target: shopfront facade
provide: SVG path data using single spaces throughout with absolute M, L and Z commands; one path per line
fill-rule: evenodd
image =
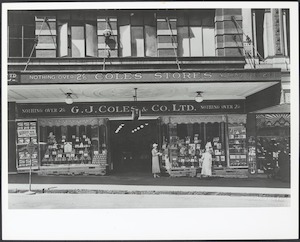
M 46 103 L 15 103 L 16 145 L 16 167 L 18 172 L 26 172 L 32 161 L 32 167 L 40 173 L 45 174 L 117 174 L 127 172 L 151 172 L 151 148 L 153 143 L 158 143 L 161 150 L 167 149 L 175 173 L 181 170 L 195 171 L 199 167 L 201 155 L 205 149 L 205 144 L 209 142 L 213 145 L 213 165 L 215 170 L 242 169 L 246 171 L 249 167 L 249 161 L 247 135 L 247 105 L 258 105 L 250 99 L 212 99 L 199 102 L 192 100 L 180 100 L 159 101 L 140 101 L 136 99 L 132 101 L 98 102 L 74 102 L 70 104 L 60 102 Z M 137 78 L 148 85 L 155 89 L 159 86 L 167 84 L 188 86 L 198 84 L 210 86 L 238 85 L 250 88 L 261 85 L 262 92 L 267 84 L 274 91 L 264 94 L 276 96 L 276 91 L 280 81 L 278 70 L 271 70 L 259 72 L 239 70 L 223 71 L 215 70 L 199 71 L 173 71 L 128 73 L 120 72 L 103 72 L 72 73 L 64 74 L 60 73 L 34 74 L 21 73 L 15 74 L 18 78 L 13 86 L 17 91 L 20 84 L 29 83 L 33 85 L 46 81 L 50 84 L 58 82 L 64 77 L 64 81 L 74 82 L 74 78 L 85 77 L 87 82 L 93 85 L 101 75 L 101 82 L 109 81 L 108 85 L 124 85 L 124 80 Z M 25 150 L 29 142 L 36 144 L 36 151 L 31 155 Z M 138 110 L 138 117 L 133 117 L 133 110 Z M 160 165 L 164 166 L 163 158 Z M 249 93 L 253 90 L 245 90 Z
M 63 168 L 67 166 L 96 168 L 103 165 L 102 173 L 125 170 L 150 171 L 151 163 L 150 151 L 153 143 L 158 143 L 161 148 L 164 142 L 168 144 L 173 167 L 198 167 L 199 159 L 208 141 L 214 145 L 214 159 L 216 167 L 238 167 L 247 168 L 246 135 L 246 125 L 245 102 L 241 100 L 224 100 L 222 101 L 210 101 L 199 103 L 189 101 L 163 102 L 94 103 L 79 103 L 68 105 L 63 103 L 57 104 L 17 104 L 16 132 L 17 136 L 17 170 L 27 169 L 30 164 L 29 154 L 23 149 L 30 141 L 36 144 L 38 148 L 32 156 L 32 164 L 34 169 L 41 170 L 57 168 Z M 137 107 L 143 111 L 137 121 L 132 120 L 131 107 Z M 121 164 L 127 158 L 137 165 L 127 163 Z
M 276 68 L 256 69 L 245 69 L 249 57 L 243 44 L 243 33 L 238 27 L 243 25 L 242 9 L 196 9 L 192 11 L 180 10 L 111 10 L 95 9 L 91 10 L 12 11 L 8 17 L 8 45 L 9 153 L 9 172 L 27 172 L 31 160 L 34 169 L 42 173 L 87 174 L 116 174 L 131 171 L 151 173 L 151 160 L 150 153 L 153 143 L 158 143 L 160 149 L 167 148 L 174 171 L 181 169 L 195 169 L 199 164 L 199 159 L 207 142 L 211 142 L 214 150 L 213 161 L 215 170 L 248 170 L 252 161 L 249 137 L 257 137 L 250 113 L 279 104 L 281 91 L 281 70 Z M 28 142 L 36 143 L 36 149 L 31 158 L 26 149 Z M 195 102 L 195 96 L 198 91 L 202 92 L 203 102 Z M 71 92 L 72 104 L 65 104 L 65 97 Z M 132 109 L 138 110 L 139 118 L 132 116 Z

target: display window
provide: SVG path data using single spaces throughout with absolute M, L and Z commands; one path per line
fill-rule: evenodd
M 91 165 L 89 164 L 101 165 L 108 162 L 107 161 L 106 142 L 102 127 L 98 125 L 88 124 L 82 124 L 78 121 L 76 125 L 70 121 L 69 124 L 60 125 L 54 126 L 47 125 L 47 122 L 40 121 L 43 125 L 39 126 L 40 148 L 41 166 L 70 165 Z
M 279 167 L 290 167 L 290 114 L 257 114 L 256 117 L 256 126 L 257 130 L 256 143 L 256 158 L 257 162 L 256 166 L 259 171 L 265 172 L 271 165 L 273 169 Z M 283 157 L 284 155 L 284 159 L 279 159 Z
M 227 167 L 226 160 L 225 135 L 225 125 L 224 121 L 219 123 L 215 123 L 173 124 L 166 124 L 164 128 L 164 142 L 163 146 L 166 147 L 167 146 L 169 150 L 169 156 L 171 165 L 173 168 L 177 167 L 186 168 L 197 168 L 201 167 L 201 156 L 205 151 L 205 147 L 206 143 L 210 142 L 213 147 L 213 167 Z

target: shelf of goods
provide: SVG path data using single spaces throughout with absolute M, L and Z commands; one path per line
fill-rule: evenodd
M 28 169 L 30 166 L 31 161 L 32 163 L 32 168 L 34 169 L 38 167 L 38 151 L 36 148 L 34 152 L 33 152 L 31 156 L 27 150 L 27 145 L 31 142 L 36 145 L 37 145 L 36 121 L 18 121 L 17 124 L 17 137 L 16 141 L 17 141 L 16 147 L 17 155 L 17 168 L 20 169 Z
M 246 130 L 244 126 L 240 125 L 241 126 L 233 126 L 229 127 L 229 163 L 230 167 L 233 167 L 244 168 L 248 167 L 247 160 L 246 138 Z

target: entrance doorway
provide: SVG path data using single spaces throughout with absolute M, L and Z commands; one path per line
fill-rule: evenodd
M 113 164 L 113 171 L 117 173 L 140 172 L 144 172 L 146 173 L 151 172 L 151 154 L 152 144 L 158 142 L 158 120 L 138 120 L 134 121 L 130 120 L 110 120 L 110 144 L 111 160 Z

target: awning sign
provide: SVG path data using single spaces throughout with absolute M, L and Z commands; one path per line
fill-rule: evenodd
M 160 82 L 220 82 L 243 81 L 280 81 L 281 77 L 280 70 L 277 69 L 273 70 L 248 70 L 242 69 L 240 70 L 205 70 L 173 71 L 163 71 L 159 72 L 147 71 L 139 72 L 127 71 L 119 72 L 104 71 L 100 72 L 62 73 L 64 72 L 55 73 L 51 72 L 47 73 L 9 73 L 9 83 L 17 82 L 21 83 L 73 83 L 108 83 L 141 82 L 155 83 Z
M 157 102 L 153 101 L 149 102 L 116 102 L 94 103 L 73 103 L 71 106 L 64 103 L 42 104 L 17 104 L 18 112 L 18 118 L 49 117 L 54 117 L 99 116 L 105 117 L 116 116 L 128 116 L 132 115 L 132 109 L 137 109 L 141 111 L 141 115 L 147 116 L 154 115 L 172 115 L 195 114 L 238 114 L 245 113 L 245 100 L 206 100 L 198 104 L 196 101 L 167 101 Z

